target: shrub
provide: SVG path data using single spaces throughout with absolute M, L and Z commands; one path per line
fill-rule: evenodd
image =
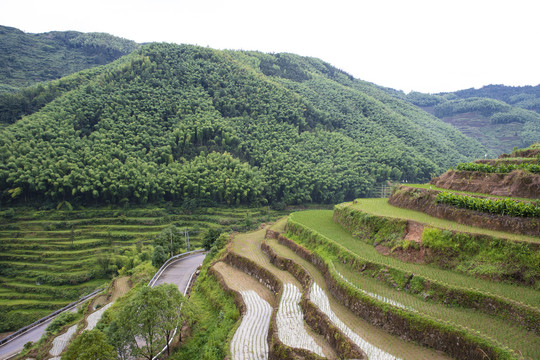
M 47 327 L 45 332 L 49 335 L 54 334 L 60 329 L 64 326 L 74 321 L 79 317 L 77 313 L 66 311 L 57 316 Z
M 436 201 L 440 203 L 482 212 L 505 215 L 525 217 L 540 217 L 540 208 L 537 204 L 520 202 L 510 199 L 497 199 L 481 198 L 457 194 L 445 191 L 437 193 Z

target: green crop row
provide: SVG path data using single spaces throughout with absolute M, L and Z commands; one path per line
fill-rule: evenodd
M 489 173 L 508 173 L 517 169 L 528 171 L 536 174 L 540 174 L 540 165 L 536 164 L 530 164 L 526 163 L 518 164 L 503 164 L 495 166 L 487 164 L 475 163 L 460 163 L 456 166 L 456 170 L 467 171 L 473 171 Z
M 469 209 L 488 213 L 524 217 L 540 217 L 540 206 L 534 203 L 525 203 L 516 201 L 509 199 L 495 199 L 472 197 L 470 196 L 457 194 L 445 191 L 437 193 L 436 201 L 439 203 L 456 206 L 456 207 Z

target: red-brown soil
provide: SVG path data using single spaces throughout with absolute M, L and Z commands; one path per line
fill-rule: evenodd
M 498 157 L 500 158 L 517 157 L 528 157 L 533 158 L 540 154 L 540 149 L 538 148 L 534 148 L 536 149 L 530 149 L 522 151 L 516 152 L 517 153 L 512 152 L 511 154 L 502 154 Z
M 474 192 L 499 196 L 521 197 L 535 199 L 540 199 L 540 174 L 533 174 L 520 170 L 516 170 L 506 174 L 488 173 L 451 170 L 434 179 L 429 183 L 441 188 L 463 191 Z

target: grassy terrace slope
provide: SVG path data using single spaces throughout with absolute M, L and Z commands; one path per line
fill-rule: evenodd
M 275 212 L 262 208 L 211 208 L 185 213 L 180 209 L 166 209 L 157 207 L 126 210 L 112 210 L 103 208 L 75 211 L 39 211 L 17 208 L 12 218 L 3 218 L 0 223 L 0 315 L 1 331 L 14 330 L 35 320 L 107 283 L 111 276 L 123 267 L 130 268 L 135 264 L 128 263 L 130 255 L 139 253 L 141 257 L 149 260 L 152 255 L 151 248 L 147 247 L 162 229 L 172 224 L 180 228 L 189 227 L 191 249 L 201 246 L 202 232 L 212 227 L 229 231 L 248 228 L 257 223 L 270 220 Z
M 381 264 L 388 269 L 374 278 L 362 274 L 334 258 L 334 265 L 346 278 L 359 288 L 372 293 L 398 302 L 440 322 L 447 322 L 456 326 L 478 331 L 481 336 L 502 346 L 507 346 L 525 358 L 534 359 L 540 357 L 540 337 L 533 333 L 500 318 L 469 308 L 458 306 L 447 306 L 441 303 L 429 301 L 429 296 L 425 297 L 402 291 L 380 280 L 379 276 L 387 276 L 392 273 L 392 269 L 397 269 L 423 277 L 433 279 L 450 286 L 474 289 L 508 299 L 512 302 L 524 303 L 538 309 L 540 305 L 540 293 L 530 288 L 501 283 L 496 283 L 468 276 L 455 272 L 441 269 L 431 265 L 407 263 L 392 257 L 380 254 L 372 245 L 353 237 L 350 233 L 332 220 L 332 211 L 307 211 L 292 214 L 290 219 L 317 232 L 332 241 L 343 246 L 361 258 Z M 326 257 L 332 257 L 323 246 L 319 246 L 318 251 Z M 305 241 L 290 234 L 297 241 L 310 248 Z
M 408 209 L 399 208 L 388 204 L 388 199 L 357 199 L 355 204 L 351 204 L 352 207 L 374 215 L 402 219 L 408 219 L 440 228 L 455 231 L 486 235 L 514 240 L 533 242 L 540 242 L 540 239 L 530 236 L 497 231 L 460 224 L 456 222 L 434 217 L 426 214 L 422 212 Z

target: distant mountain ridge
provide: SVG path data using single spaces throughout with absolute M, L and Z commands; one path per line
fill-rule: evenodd
M 384 89 L 393 96 L 409 102 L 434 115 L 457 128 L 466 135 L 477 140 L 489 149 L 488 156 L 494 157 L 505 152 L 509 152 L 515 147 L 527 147 L 540 140 L 540 85 L 516 87 L 500 85 L 490 85 L 477 89 L 467 89 L 449 93 L 429 94 L 414 92 L 407 94 L 391 89 Z
M 285 203 L 322 202 L 333 203 L 369 194 L 376 184 L 387 180 L 424 181 L 458 163 L 483 155 L 485 148 L 434 117 L 408 103 L 392 97 L 373 84 L 358 80 L 318 59 L 288 54 L 265 54 L 256 52 L 222 51 L 187 45 L 151 44 L 110 64 L 86 70 L 33 88 L 28 97 L 0 96 L 2 114 L 14 114 L 0 133 L 0 187 L 3 201 L 37 201 L 86 203 L 141 203 L 163 200 L 184 203 Z
M 0 26 L 0 85 L 0 92 L 6 91 L 13 92 L 20 88 L 42 82 L 60 78 L 84 69 L 108 63 L 139 48 L 138 44 L 133 41 L 117 37 L 104 33 L 84 33 L 73 31 L 58 31 L 36 34 L 27 33 L 12 27 Z

